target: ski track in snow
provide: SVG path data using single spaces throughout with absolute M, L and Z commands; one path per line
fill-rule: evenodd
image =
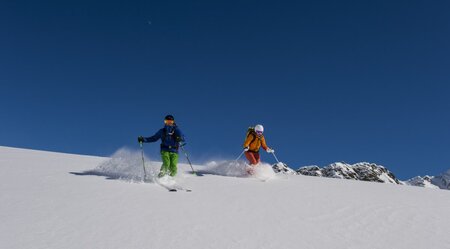
M 385 184 L 303 176 L 290 176 L 288 180 L 276 175 L 270 181 L 264 182 L 240 175 L 241 166 L 230 166 L 230 162 L 217 162 L 195 167 L 205 174 L 199 177 L 188 174 L 189 165 L 180 164 L 180 175 L 174 180 L 193 189 L 192 193 L 171 193 L 156 184 L 128 184 L 142 182 L 143 171 L 140 153 L 129 150 L 119 151 L 110 158 L 84 156 L 0 147 L 0 248 L 16 249 L 31 248 L 43 249 L 108 248 L 151 248 L 178 249 L 201 248 L 272 249 L 287 248 L 380 249 L 388 248 L 399 249 L 446 248 L 450 243 L 448 222 L 450 218 L 450 191 Z M 148 161 L 148 171 L 153 175 L 159 171 L 160 163 Z

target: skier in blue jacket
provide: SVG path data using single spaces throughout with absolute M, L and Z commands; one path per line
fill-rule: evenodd
M 138 142 L 149 143 L 155 142 L 161 139 L 160 151 L 163 164 L 160 170 L 158 177 L 161 177 L 168 174 L 173 177 L 177 174 L 178 152 L 180 145 L 185 141 L 184 136 L 180 129 L 178 128 L 172 115 L 167 115 L 164 120 L 165 126 L 161 129 L 154 135 L 149 137 L 138 136 Z

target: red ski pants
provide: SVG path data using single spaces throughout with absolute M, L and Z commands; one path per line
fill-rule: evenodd
M 254 152 L 249 151 L 245 152 L 245 155 L 248 160 L 250 164 L 251 165 L 255 165 L 259 163 L 260 161 L 260 157 L 259 153 L 255 152 Z

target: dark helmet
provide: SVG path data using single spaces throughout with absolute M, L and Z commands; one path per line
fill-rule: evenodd
M 165 120 L 174 120 L 174 117 L 171 115 L 167 115 L 165 118 Z

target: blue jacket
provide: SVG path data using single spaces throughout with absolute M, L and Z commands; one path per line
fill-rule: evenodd
M 165 127 L 161 129 L 154 135 L 150 137 L 144 137 L 144 142 L 148 143 L 153 142 L 155 142 L 161 139 L 161 151 L 165 151 L 178 153 L 179 144 L 185 141 L 184 136 L 180 129 L 176 126 L 168 126 L 166 125 Z

